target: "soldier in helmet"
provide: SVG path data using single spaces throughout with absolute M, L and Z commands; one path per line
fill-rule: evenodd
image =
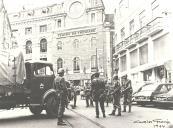
M 121 88 L 120 83 L 118 79 L 118 76 L 113 76 L 113 89 L 111 93 L 113 96 L 113 110 L 111 114 L 108 115 L 115 115 L 116 109 L 118 109 L 118 116 L 121 116 L 121 107 L 120 103 L 121 95 Z
M 128 79 L 127 76 L 126 74 L 123 80 L 123 88 L 122 92 L 124 101 L 123 104 L 124 108 L 123 112 L 126 112 L 126 107 L 128 104 L 129 108 L 129 112 L 131 112 L 132 97 L 132 93 L 133 91 L 131 83 L 131 80 Z
M 95 77 L 92 78 L 91 87 L 91 92 L 93 97 L 93 101 L 95 101 L 96 113 L 96 118 L 99 118 L 99 103 L 100 105 L 104 119 L 106 117 L 105 115 L 105 111 L 104 104 L 106 96 L 105 91 L 105 83 L 103 79 L 99 78 L 99 73 L 95 73 L 93 76 Z
M 63 121 L 62 117 L 63 119 L 63 115 L 65 108 L 67 97 L 68 91 L 67 89 L 65 80 L 63 76 L 64 76 L 64 69 L 62 68 L 61 67 L 58 71 L 58 76 L 55 78 L 54 83 L 54 88 L 56 89 L 57 99 L 58 109 L 57 114 L 58 120 L 57 125 L 65 125 L 67 124 Z

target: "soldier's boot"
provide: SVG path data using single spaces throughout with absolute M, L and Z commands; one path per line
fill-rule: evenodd
M 108 114 L 111 116 L 114 116 L 115 114 L 115 110 L 113 110 L 112 113 Z
M 131 105 L 129 105 L 129 114 L 131 111 Z
M 123 112 L 126 112 L 126 105 L 124 105 L 124 109 Z
M 116 116 L 121 116 L 121 108 L 118 108 L 118 115 Z
M 106 116 L 104 112 L 103 114 L 103 118 L 106 118 Z
M 61 119 L 63 118 L 58 118 L 57 126 L 58 125 L 66 125 L 66 123 Z

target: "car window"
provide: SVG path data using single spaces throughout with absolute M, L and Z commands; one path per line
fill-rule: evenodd
M 162 84 L 158 86 L 156 91 L 162 93 L 166 93 L 172 89 L 173 87 L 173 85 L 169 84 Z
M 156 89 L 157 85 L 158 84 L 150 84 L 143 86 L 141 89 L 141 91 L 154 91 Z

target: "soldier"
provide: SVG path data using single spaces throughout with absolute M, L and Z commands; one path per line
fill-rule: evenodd
M 93 98 L 93 101 L 95 101 L 96 113 L 96 118 L 99 118 L 99 102 L 100 104 L 100 105 L 104 119 L 106 117 L 105 114 L 104 102 L 106 97 L 105 92 L 105 84 L 104 79 L 103 81 L 100 77 L 99 79 L 99 73 L 95 73 L 94 76 L 95 76 L 91 83 L 91 90 Z
M 123 112 L 126 112 L 126 107 L 128 104 L 129 108 L 129 112 L 131 112 L 132 97 L 132 93 L 133 91 L 131 83 L 131 80 L 127 79 L 127 74 L 124 78 L 123 83 L 123 90 L 122 91 L 124 102 L 123 101 L 124 108 Z
M 116 110 L 118 107 L 118 116 L 121 116 L 121 107 L 120 103 L 121 95 L 121 89 L 120 82 L 118 80 L 118 76 L 113 76 L 113 89 L 111 93 L 113 96 L 113 110 L 111 114 L 108 115 L 115 115 Z
M 88 82 L 87 84 L 86 82 L 86 85 L 84 89 L 85 97 L 86 103 L 86 107 L 89 107 L 91 105 L 92 107 L 93 105 L 93 103 L 91 95 L 91 87 Z M 90 101 L 90 104 L 89 103 Z
M 67 89 L 65 80 L 63 76 L 64 76 L 64 69 L 60 68 L 58 71 L 58 76 L 55 78 L 54 83 L 54 88 L 56 89 L 57 99 L 57 107 L 58 105 L 57 111 L 58 109 L 57 114 L 58 120 L 57 125 L 65 125 L 67 124 L 63 121 L 62 117 L 63 119 L 63 115 L 65 108 L 65 107 L 67 100 L 67 95 L 68 91 Z
M 74 103 L 72 107 L 74 109 L 76 107 L 77 97 L 77 88 L 74 84 L 74 82 L 72 82 L 71 88 L 73 100 L 73 104 Z

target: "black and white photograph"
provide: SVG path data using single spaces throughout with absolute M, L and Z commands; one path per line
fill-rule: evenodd
M 0 128 L 173 128 L 173 5 L 173 0 L 0 0 Z

